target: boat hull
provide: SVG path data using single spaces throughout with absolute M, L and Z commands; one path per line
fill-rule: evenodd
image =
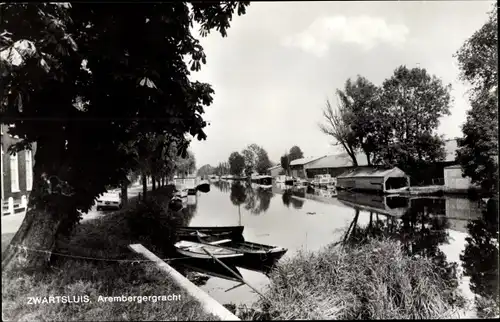
M 236 250 L 224 248 L 216 246 L 194 242 L 186 241 L 184 240 L 179 242 L 174 245 L 178 253 L 187 257 L 197 259 L 208 260 L 213 259 L 212 255 L 213 256 L 219 259 L 232 259 L 237 257 L 241 257 L 244 255 Z M 204 251 L 207 250 L 210 254 Z
M 176 229 L 176 234 L 179 240 L 199 241 L 200 235 L 208 241 L 211 241 L 229 238 L 233 240 L 243 240 L 243 235 L 244 226 L 221 226 L 217 227 L 196 226 L 192 227 L 180 227 Z
M 251 263 L 255 267 L 265 267 L 271 266 L 278 260 L 287 252 L 286 248 L 267 245 L 244 241 L 237 241 L 233 240 L 227 243 L 219 244 L 218 243 L 217 247 L 222 248 L 233 251 L 242 253 L 243 257 L 237 259 L 238 262 L 242 264 L 247 264 L 249 267 Z M 207 242 L 201 239 L 200 243 L 207 244 Z

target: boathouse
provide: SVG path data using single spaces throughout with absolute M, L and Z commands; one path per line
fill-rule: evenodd
M 315 175 L 326 174 L 330 174 L 330 176 L 334 178 L 347 171 L 355 168 L 353 164 L 352 160 L 347 153 L 340 153 L 342 154 L 329 155 L 319 159 L 313 161 L 307 164 L 306 169 L 307 177 L 313 179 Z M 368 164 L 366 156 L 364 153 L 356 153 L 356 159 L 359 167 L 366 167 Z
M 280 164 L 274 166 L 269 168 L 267 172 L 268 172 L 267 174 L 274 178 L 284 173 L 284 169 L 282 168 Z
M 312 162 L 322 158 L 325 158 L 327 156 L 322 156 L 320 157 L 308 157 L 294 160 L 290 162 L 290 169 L 293 177 L 296 178 L 307 179 L 307 175 L 306 170 L 308 169 L 308 165 L 312 163 Z
M 337 176 L 337 188 L 347 190 L 385 193 L 389 190 L 398 189 L 410 186 L 410 180 L 408 175 L 400 169 L 396 167 L 390 169 L 374 168 L 356 168 Z

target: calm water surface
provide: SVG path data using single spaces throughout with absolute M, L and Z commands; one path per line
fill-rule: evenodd
M 211 183 L 211 191 L 189 198 L 187 207 L 192 216 L 189 226 L 211 226 L 244 225 L 244 238 L 248 241 L 284 247 L 289 250 L 281 260 L 294 256 L 300 249 L 314 251 L 345 238 L 354 243 L 359 242 L 368 236 L 384 235 L 401 241 L 408 254 L 432 257 L 452 279 L 457 278 L 457 285 L 471 301 L 477 295 L 493 299 L 498 293 L 498 235 L 497 216 L 487 216 L 481 212 L 478 201 L 455 197 L 440 197 L 411 199 L 400 197 L 388 197 L 363 194 L 340 193 L 337 197 L 325 190 L 289 189 L 283 185 L 266 188 L 241 182 L 220 182 Z M 239 282 L 211 276 L 201 288 L 222 303 L 249 304 L 258 299 L 258 295 L 245 285 L 231 290 Z M 269 282 L 265 274 L 240 268 L 241 275 L 256 288 L 263 290 Z

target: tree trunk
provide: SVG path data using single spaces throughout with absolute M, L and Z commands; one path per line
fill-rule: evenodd
M 142 200 L 146 200 L 147 196 L 147 175 L 143 172 L 141 176 L 143 188 L 143 196 Z
M 153 175 L 151 178 L 152 178 L 152 191 L 155 191 L 156 189 L 156 179 Z
M 127 182 L 125 181 L 123 181 L 121 185 L 121 198 L 122 206 L 124 206 L 128 204 L 128 191 Z
M 49 194 L 47 179 L 53 176 L 57 178 L 61 177 L 60 171 L 64 171 L 58 160 L 63 160 L 64 146 L 64 141 L 47 138 L 41 138 L 37 143 L 37 149 L 33 171 L 33 186 L 29 197 L 26 215 L 20 227 L 14 236 L 4 254 L 2 262 L 2 271 L 17 267 L 21 267 L 30 272 L 42 270 L 48 266 L 51 254 L 56 246 L 58 230 L 64 217 L 70 213 L 71 202 L 66 202 L 65 197 L 59 194 Z
M 354 168 L 355 167 L 359 166 L 358 165 L 356 157 L 354 152 L 351 147 L 346 144 L 347 143 L 342 142 L 341 143 L 345 150 L 352 160 Z

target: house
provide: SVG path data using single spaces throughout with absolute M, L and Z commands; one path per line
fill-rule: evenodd
M 312 162 L 325 157 L 326 156 L 321 156 L 323 157 L 310 157 L 298 159 L 294 160 L 290 162 L 290 169 L 293 177 L 296 178 L 307 179 L 307 175 L 306 170 L 308 168 L 308 164 Z
M 6 215 L 24 211 L 27 205 L 27 200 L 33 184 L 33 174 L 34 156 L 36 149 L 36 144 L 32 145 L 32 151 L 26 150 L 10 156 L 7 149 L 12 145 L 20 141 L 20 139 L 7 133 L 8 129 L 8 125 L 0 124 L 1 136 L 1 189 L 2 211 L 2 215 Z
M 340 153 L 342 154 L 329 155 L 313 161 L 307 164 L 307 168 L 306 170 L 308 178 L 314 178 L 315 175 L 326 174 L 330 174 L 331 177 L 336 177 L 350 169 L 354 169 L 353 163 L 351 157 L 346 153 Z M 359 167 L 366 167 L 368 164 L 366 156 L 364 153 L 356 153 L 356 159 Z
M 450 166 L 444 168 L 444 187 L 446 192 L 451 193 L 466 193 L 470 190 L 480 188 L 476 185 L 472 185 L 471 178 L 462 176 L 462 167 L 459 164 Z
M 281 166 L 280 164 L 274 166 L 269 168 L 268 170 L 268 174 L 272 177 L 274 178 L 278 176 L 284 172 L 284 170 Z
M 387 193 L 389 190 L 402 188 L 410 186 L 410 178 L 400 168 L 395 167 L 390 169 L 374 168 L 357 168 L 348 171 L 338 176 L 337 177 L 337 188 L 339 189 L 357 191 L 363 191 L 381 193 Z

